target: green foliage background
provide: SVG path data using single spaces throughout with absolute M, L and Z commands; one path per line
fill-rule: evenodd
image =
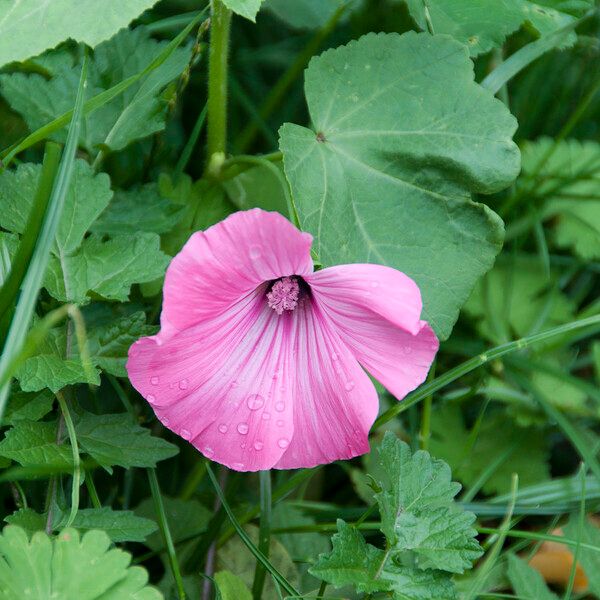
M 0 490 L 0 509 L 6 526 L 0 536 L 0 599 L 78 600 L 350 598 L 410 600 L 600 598 L 600 530 L 586 520 L 600 502 L 600 301 L 600 17 L 594 0 L 212 0 L 138 0 L 97 2 L 0 0 Z M 443 343 L 427 383 L 399 404 L 379 385 L 381 413 L 371 433 L 372 451 L 358 460 L 295 472 L 236 473 L 212 464 L 161 426 L 128 381 L 124 363 L 131 343 L 158 330 L 164 269 L 192 232 L 208 227 L 235 211 L 257 207 L 280 212 L 314 235 L 314 261 L 321 266 L 360 261 L 391 265 L 415 278 L 424 296 L 424 314 Z M 542 541 L 558 541 L 575 554 L 590 580 L 586 590 L 574 590 L 574 573 L 553 588 L 527 563 Z

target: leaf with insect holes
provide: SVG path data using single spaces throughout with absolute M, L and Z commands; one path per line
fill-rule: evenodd
M 93 155 L 101 148 L 119 150 L 136 140 L 144 138 L 163 129 L 165 125 L 167 103 L 160 94 L 170 82 L 180 76 L 189 63 L 191 52 L 190 48 L 177 48 L 164 62 L 139 82 L 132 85 L 111 101 L 83 117 L 79 143 Z M 12 73 L 0 75 L 0 91 L 12 108 L 22 115 L 30 129 L 34 131 L 72 108 L 76 95 L 81 65 L 65 58 L 65 54 L 61 49 L 48 54 L 55 59 L 48 70 L 48 57 L 41 66 L 43 74 Z M 156 42 L 143 26 L 133 30 L 123 30 L 108 41 L 98 46 L 90 60 L 87 97 L 91 98 L 145 69 L 164 49 L 166 42 Z M 51 136 L 58 141 L 64 141 L 66 133 L 64 129 Z
M 29 598 L 43 599 L 58 598 L 65 600 L 161 600 L 162 596 L 156 589 L 148 586 L 148 574 L 142 567 L 130 567 L 131 555 L 119 549 L 111 548 L 111 540 L 105 532 L 95 530 L 90 531 L 81 536 L 76 529 L 66 528 L 54 539 L 42 532 L 37 532 L 30 537 L 19 527 L 10 525 L 5 527 L 0 538 L 0 580 L 3 584 L 0 588 L 0 599 Z
M 405 34 L 370 34 L 312 59 L 305 74 L 305 91 L 313 129 L 287 124 L 280 129 L 280 147 L 302 227 L 315 236 L 314 248 L 322 265 L 373 262 L 395 267 L 412 277 L 419 285 L 424 301 L 424 316 L 443 340 L 449 335 L 462 304 L 467 300 L 477 279 L 490 268 L 502 245 L 503 225 L 499 217 L 485 206 L 470 201 L 471 192 L 493 193 L 509 185 L 519 172 L 519 151 L 511 139 L 517 124 L 504 105 L 473 81 L 473 66 L 464 47 L 447 37 L 410 32 Z
M 155 467 L 156 463 L 176 455 L 179 451 L 177 447 L 163 439 L 151 435 L 150 431 L 134 422 L 127 413 L 97 415 L 87 412 L 83 412 L 74 419 L 78 441 L 83 451 L 87 453 L 101 465 L 109 470 L 111 466 L 132 467 Z
M 533 195 L 544 200 L 543 218 L 551 222 L 554 233 L 553 240 L 556 246 L 562 249 L 570 249 L 583 260 L 596 260 L 600 258 L 600 144 L 592 141 L 566 140 L 557 142 L 549 138 L 542 138 L 534 142 L 527 142 L 523 148 L 523 173 L 519 180 L 520 187 L 527 190 L 533 189 Z

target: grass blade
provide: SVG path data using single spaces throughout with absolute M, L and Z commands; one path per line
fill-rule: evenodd
M 84 57 L 74 110 L 57 176 L 52 191 L 40 234 L 22 285 L 22 292 L 13 317 L 0 361 L 0 379 L 2 383 L 0 389 L 0 422 L 3 416 L 10 387 L 10 378 L 6 376 L 12 364 L 13 359 L 19 355 L 23 347 L 34 312 L 35 306 L 50 257 L 50 252 L 61 217 L 72 174 L 81 125 L 87 77 L 88 61 L 86 52 Z
M 233 526 L 243 542 L 255 557 L 271 574 L 277 583 L 285 590 L 287 594 L 297 597 L 302 597 L 299 593 L 277 569 L 272 564 L 268 559 L 255 545 L 244 530 L 236 518 L 226 499 L 210 466 L 207 463 L 207 472 L 218 496 Z

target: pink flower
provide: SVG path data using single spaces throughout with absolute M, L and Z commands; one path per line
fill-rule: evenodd
M 419 288 L 409 277 L 392 268 L 371 264 L 340 265 L 314 272 L 310 251 L 312 236 L 299 231 L 281 215 L 256 209 L 236 213 L 206 231 L 194 233 L 166 271 L 160 333 L 139 340 L 130 348 L 127 369 L 132 384 L 148 401 L 163 424 L 194 445 L 205 456 L 238 471 L 300 468 L 354 457 L 369 451 L 368 432 L 378 413 L 378 395 L 362 366 L 400 400 L 425 380 L 439 343 L 429 325 L 420 318 L 422 306 Z

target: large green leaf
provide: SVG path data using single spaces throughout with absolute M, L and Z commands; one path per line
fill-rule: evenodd
M 161 92 L 169 82 L 181 75 L 190 60 L 190 48 L 177 48 L 168 59 L 138 83 L 131 86 L 116 98 L 83 118 L 79 143 L 91 153 L 96 153 L 99 148 L 115 150 L 122 149 L 132 141 L 146 137 L 164 128 L 167 103 L 161 97 Z M 48 55 L 52 58 L 51 78 L 36 74 L 13 73 L 0 76 L 0 91 L 12 107 L 23 116 L 31 130 L 37 129 L 71 109 L 77 88 L 80 65 L 74 64 L 69 54 L 59 50 Z M 91 62 L 87 95 L 91 97 L 142 71 L 164 50 L 166 42 L 158 42 L 151 38 L 144 27 L 139 27 L 132 31 L 124 29 L 113 38 L 97 47 Z M 52 136 L 61 142 L 65 134 L 64 130 Z M 48 70 L 48 57 L 41 67 Z
M 519 172 L 519 151 L 511 139 L 517 123 L 502 104 L 473 82 L 472 64 L 464 47 L 448 38 L 410 32 L 401 36 L 394 34 L 371 34 L 313 59 L 306 72 L 305 91 L 314 130 L 286 123 L 280 130 L 280 146 L 283 152 L 286 175 L 290 183 L 303 228 L 315 235 L 315 249 L 323 265 L 358 262 L 375 262 L 390 265 L 416 279 L 424 299 L 424 315 L 441 338 L 446 338 L 477 279 L 491 267 L 503 241 L 503 224 L 489 208 L 470 201 L 470 192 L 491 193 L 508 186 Z
M 75 420 L 75 427 L 79 444 L 83 450 L 89 454 L 101 465 L 108 468 L 114 465 L 125 467 L 155 467 L 157 462 L 171 457 L 178 453 L 177 447 L 162 439 L 151 435 L 149 430 L 133 422 L 127 413 L 97 415 L 85 412 Z
M 427 30 L 426 10 L 428 10 L 431 24 L 436 34 L 448 34 L 469 47 L 470 52 L 474 56 L 502 45 L 507 35 L 515 31 L 526 21 L 540 35 L 546 35 L 563 27 L 574 21 L 575 17 L 568 8 L 574 4 L 558 0 L 539 0 L 535 2 L 528 0 L 473 0 L 469 2 L 461 0 L 405 0 L 412 16 L 421 29 Z M 592 7 L 594 0 L 582 0 L 574 13 L 578 15 Z M 569 41 L 576 39 L 573 33 Z
M 0 600 L 11 600 L 27 598 L 33 600 L 48 600 L 52 598 L 63 600 L 161 600 L 162 596 L 156 589 L 147 586 L 148 576 L 142 567 L 129 567 L 131 555 L 115 548 L 110 549 L 111 540 L 103 531 L 91 531 L 80 537 L 76 529 L 65 529 L 54 540 L 41 531 L 36 533 L 30 538 L 20 527 L 8 525 L 0 536 Z
M 55 46 L 64 40 L 71 39 L 88 44 L 93 47 L 112 36 L 143 12 L 156 4 L 157 0 L 103 0 L 99 2 L 95 0 L 0 0 L 0 66 L 13 61 L 21 61 Z
M 296 0 L 292 3 L 287 0 L 265 0 L 264 7 L 273 13 L 280 19 L 293 28 L 302 29 L 316 29 L 324 26 L 334 15 L 341 7 L 346 6 L 344 14 L 348 14 L 352 8 L 361 4 L 361 0 Z

